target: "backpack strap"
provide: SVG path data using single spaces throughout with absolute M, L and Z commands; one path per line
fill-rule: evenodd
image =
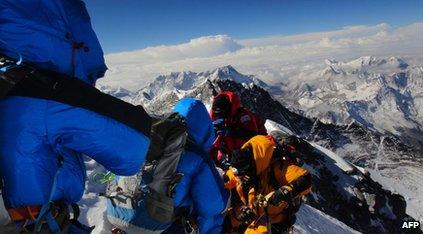
M 39 69 L 26 65 L 20 65 L 9 72 L 21 80 L 8 92 L 8 96 L 19 96 L 36 98 L 55 101 L 75 107 L 83 108 L 113 119 L 126 125 L 131 128 L 140 132 L 148 137 L 151 129 L 151 118 L 147 113 L 142 106 L 137 106 L 130 104 L 110 95 L 104 93 L 92 86 L 79 79 L 52 71 Z
M 41 230 L 43 223 L 43 221 L 47 221 L 47 223 L 50 229 L 53 234 L 59 234 L 60 232 L 60 228 L 58 224 L 54 218 L 51 212 L 51 210 L 53 203 L 53 197 L 57 184 L 57 178 L 60 172 L 59 168 L 56 173 L 54 177 L 53 182 L 51 189 L 49 198 L 49 202 L 45 204 L 42 206 L 39 214 L 35 222 L 34 234 L 35 233 L 39 233 Z

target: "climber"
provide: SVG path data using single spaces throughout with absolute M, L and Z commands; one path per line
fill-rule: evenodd
M 217 96 L 214 97 L 211 112 L 211 116 L 217 137 L 213 145 L 211 153 L 218 166 L 222 167 L 226 169 L 230 160 L 230 156 L 233 150 L 238 149 L 253 136 L 258 135 L 268 135 L 264 125 L 264 121 L 252 112 L 241 105 L 240 98 L 236 93 L 230 91 L 220 92 Z
M 239 233 L 268 233 L 267 231 L 274 233 L 290 233 L 294 224 L 296 219 L 295 214 L 298 210 L 301 203 L 301 198 L 311 191 L 311 176 L 308 171 L 296 165 L 296 162 L 285 156 L 284 149 L 277 149 L 279 147 L 272 136 L 255 136 L 242 146 L 242 148 L 233 152 L 231 163 L 231 168 L 226 172 L 227 180 L 225 187 L 230 190 L 235 188 L 236 192 L 233 196 L 231 207 L 228 212 L 229 215 L 226 224 L 226 230 Z
M 83 155 L 87 155 L 115 174 L 122 175 L 132 175 L 138 172 L 145 159 L 149 143 L 151 119 L 141 106 L 134 106 L 102 93 L 94 87 L 95 81 L 103 76 L 107 68 L 104 62 L 103 51 L 91 26 L 90 19 L 84 3 L 79 0 L 36 1 L 26 0 L 0 0 L 0 79 L 9 84 L 6 96 L 0 100 L 0 169 L 4 202 L 11 219 L 15 224 L 18 232 L 51 233 L 88 233 L 92 230 L 77 222 L 78 209 L 74 204 L 80 200 L 84 192 L 86 173 Z M 72 221 L 69 213 L 73 214 Z
M 172 143 L 167 143 L 172 148 L 161 148 L 161 139 L 154 138 L 155 127 L 153 126 L 151 137 L 152 145 L 148 154 L 146 164 L 142 170 L 142 176 L 120 177 L 116 182 L 117 187 L 110 183 L 108 189 L 115 187 L 115 191 L 110 191 L 107 216 L 110 222 L 117 228 L 129 233 L 160 233 L 167 229 L 164 233 L 195 233 L 208 234 L 221 233 L 224 217 L 222 213 L 228 201 L 228 191 L 223 188 L 224 184 L 214 165 L 208 153 L 215 138 L 211 121 L 206 108 L 201 101 L 190 98 L 184 98 L 179 101 L 173 109 L 174 113 L 169 118 L 176 120 L 181 117 L 186 126 L 186 132 L 180 132 L 168 137 Z M 165 204 L 172 204 L 167 209 Z M 165 178 L 177 178 L 167 180 Z M 138 186 L 141 190 L 135 190 Z M 159 199 L 154 199 L 155 195 Z M 133 206 L 128 206 L 129 202 Z

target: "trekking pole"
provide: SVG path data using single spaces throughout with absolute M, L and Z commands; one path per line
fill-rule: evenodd
M 268 206 L 264 207 L 264 208 L 266 219 L 267 224 L 266 226 L 267 232 L 268 234 L 272 234 L 272 230 L 270 217 L 268 213 Z

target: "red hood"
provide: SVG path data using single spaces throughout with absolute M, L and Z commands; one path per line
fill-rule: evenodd
M 241 106 L 241 104 L 239 96 L 235 93 L 231 91 L 225 91 L 220 93 L 214 97 L 213 102 L 219 97 L 224 96 L 228 97 L 229 100 L 231 104 L 231 110 L 230 119 L 232 119 L 236 112 Z M 210 112 L 210 115 L 213 121 L 217 118 L 214 115 L 212 109 Z

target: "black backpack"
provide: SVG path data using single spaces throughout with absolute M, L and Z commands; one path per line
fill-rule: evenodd
M 309 154 L 312 150 L 312 148 L 308 142 L 297 136 L 279 130 L 271 131 L 269 135 L 273 137 L 277 144 L 274 155 L 278 155 L 286 157 L 293 162 L 296 162 L 299 166 L 303 165 L 303 155 Z M 295 147 L 295 152 L 289 152 L 287 146 Z
M 146 161 L 142 169 L 137 175 L 128 177 L 120 177 L 109 183 L 106 194 L 109 199 L 107 211 L 107 216 L 110 222 L 115 226 L 121 229 L 136 232 L 148 232 L 143 229 L 145 223 L 137 223 L 141 219 L 137 218 L 137 214 L 140 215 L 146 210 L 149 217 L 160 223 L 169 224 L 175 221 L 179 218 L 180 211 L 176 209 L 173 201 L 174 189 L 184 175 L 176 171 L 181 157 L 188 145 L 194 145 L 188 138 L 187 128 L 185 119 L 177 113 L 173 113 L 167 118 L 153 121 L 150 138 L 151 142 Z M 143 200 L 144 207 L 141 210 L 139 200 Z
M 183 117 L 173 112 L 168 118 L 159 121 L 152 126 L 151 135 L 151 146 L 147 155 L 147 159 L 143 169 L 143 175 L 151 177 L 148 185 L 148 191 L 145 198 L 147 211 L 152 218 L 163 223 L 167 223 L 173 221 L 175 213 L 173 201 L 173 191 L 176 185 L 181 179 L 183 174 L 177 172 L 177 167 L 181 157 L 187 145 L 188 136 L 186 123 Z

